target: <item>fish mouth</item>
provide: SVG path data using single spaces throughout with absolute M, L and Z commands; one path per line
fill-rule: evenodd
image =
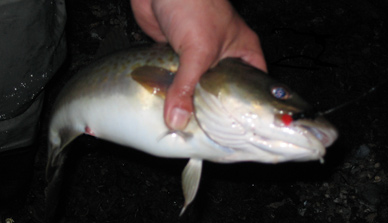
M 299 119 L 292 122 L 290 126 L 286 126 L 281 119 L 282 115 L 275 115 L 275 126 L 287 129 L 290 129 L 296 132 L 302 136 L 313 139 L 317 143 L 321 144 L 324 148 L 328 147 L 334 143 L 338 136 L 338 133 L 335 127 L 324 118 L 322 117 L 318 117 L 315 119 Z M 301 145 L 297 142 L 295 142 L 295 145 Z M 309 142 L 315 144 L 311 141 Z
M 333 143 L 336 139 L 338 136 L 336 129 L 327 123 L 323 123 L 326 125 L 323 127 L 315 127 L 307 125 L 301 125 L 301 127 L 308 131 L 311 134 L 325 147 L 328 147 L 333 144 Z

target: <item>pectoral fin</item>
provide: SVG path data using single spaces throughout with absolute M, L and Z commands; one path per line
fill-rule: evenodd
M 154 66 L 143 66 L 136 68 L 131 74 L 132 78 L 137 82 L 141 84 L 144 87 L 152 94 L 162 97 L 164 99 L 167 92 L 168 87 L 170 86 L 172 82 L 174 77 L 174 73 L 166 69 Z
M 182 184 L 185 201 L 184 205 L 181 211 L 180 216 L 182 215 L 187 207 L 193 200 L 197 192 L 199 185 L 201 174 L 203 161 L 200 159 L 192 159 L 194 158 L 190 159 L 188 163 L 184 169 L 182 175 Z

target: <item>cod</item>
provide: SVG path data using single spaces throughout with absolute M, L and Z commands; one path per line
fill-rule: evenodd
M 53 214 L 63 179 L 63 167 L 68 150 L 66 146 L 81 134 L 88 134 L 115 143 L 142 151 L 155 156 L 173 158 L 189 158 L 188 163 L 182 172 L 182 184 L 185 201 L 181 214 L 193 200 L 199 188 L 203 160 L 219 163 L 251 162 L 268 163 L 277 163 L 289 161 L 299 161 L 322 160 L 326 149 L 337 139 L 337 132 L 333 126 L 322 117 L 311 119 L 301 119 L 285 122 L 284 117 L 312 109 L 303 99 L 283 84 L 273 79 L 267 74 L 244 63 L 240 60 L 231 58 L 224 59 L 216 66 L 205 73 L 196 86 L 193 101 L 194 112 L 186 128 L 182 131 L 172 131 L 166 127 L 163 117 L 163 109 L 166 92 L 174 77 L 179 65 L 179 58 L 168 45 L 154 45 L 135 47 L 104 57 L 82 70 L 66 84 L 55 102 L 49 126 L 49 143 L 46 176 L 48 183 L 46 194 L 49 215 Z

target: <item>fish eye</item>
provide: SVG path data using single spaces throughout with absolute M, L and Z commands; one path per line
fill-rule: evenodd
M 286 87 L 277 85 L 278 86 L 274 86 L 271 88 L 271 92 L 274 97 L 278 99 L 285 100 L 289 98 L 290 98 L 291 95 Z

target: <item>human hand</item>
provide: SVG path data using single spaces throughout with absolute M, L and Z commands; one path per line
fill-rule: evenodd
M 173 82 L 168 90 L 165 102 L 164 111 L 164 118 L 167 126 L 172 129 L 177 130 L 183 130 L 187 124 L 193 110 L 192 97 L 196 85 L 199 80 L 200 76 L 210 68 L 214 66 L 222 59 L 228 57 L 234 57 L 239 58 L 251 65 L 262 70 L 267 71 L 265 60 L 260 44 L 258 36 L 247 26 L 243 20 L 235 11 L 228 1 L 224 0 L 131 0 L 132 7 L 136 20 L 145 33 L 158 42 L 168 42 L 179 55 L 180 65 Z

